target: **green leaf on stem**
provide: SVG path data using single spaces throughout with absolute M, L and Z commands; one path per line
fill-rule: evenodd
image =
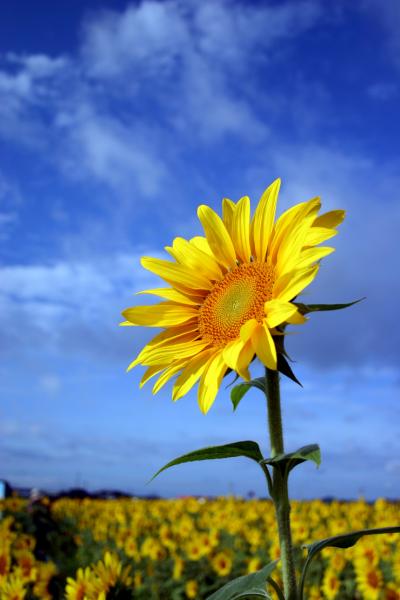
M 309 565 L 315 556 L 322 550 L 327 547 L 333 547 L 345 549 L 355 545 L 360 538 L 364 536 L 381 534 L 400 533 L 400 526 L 394 526 L 381 528 L 360 530 L 324 539 L 302 547 L 309 549 L 308 550 L 308 555 L 304 565 L 300 583 L 300 600 L 304 599 L 303 598 L 305 580 Z
M 271 600 L 271 596 L 266 591 L 266 583 L 267 579 L 276 566 L 278 561 L 274 561 L 265 566 L 264 568 L 256 572 L 240 577 L 229 582 L 221 588 L 208 597 L 207 600 L 243 600 L 260 598 L 266 600 Z
M 268 464 L 280 469 L 283 475 L 287 474 L 298 465 L 308 460 L 314 462 L 318 467 L 321 463 L 321 454 L 319 446 L 316 444 L 309 444 L 293 452 L 285 454 L 279 454 L 272 458 L 268 458 L 261 461 L 262 464 Z
M 265 393 L 265 377 L 259 377 L 246 382 L 241 383 L 232 388 L 230 397 L 233 405 L 233 410 L 237 410 L 236 409 L 241 400 L 251 387 L 255 387 L 264 393 Z
M 169 462 L 155 473 L 150 481 L 151 481 L 163 471 L 173 466 L 185 463 L 213 459 L 219 459 L 235 457 L 246 457 L 256 461 L 258 463 L 264 459 L 258 444 L 252 441 L 240 441 L 229 444 L 218 446 L 206 447 L 183 455 Z
M 324 311 L 340 310 L 351 306 L 360 302 L 365 299 L 364 297 L 349 303 L 335 304 L 305 304 L 301 303 L 293 302 L 294 306 L 295 304 L 299 310 L 303 315 L 311 312 Z
M 233 410 L 235 411 L 241 400 L 244 396 L 249 390 L 250 386 L 245 383 L 242 383 L 232 388 L 230 396 L 232 404 L 233 404 Z

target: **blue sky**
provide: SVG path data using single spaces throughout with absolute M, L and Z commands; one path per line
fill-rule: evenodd
M 268 450 L 263 398 L 251 391 L 233 415 L 228 392 L 222 389 L 209 415 L 200 414 L 194 393 L 173 404 L 169 385 L 153 398 L 150 387 L 139 390 L 140 369 L 126 375 L 125 368 L 153 331 L 118 327 L 121 310 L 137 302 L 133 293 L 158 283 L 139 264 L 140 255 L 160 256 L 174 237 L 200 234 L 195 208 L 204 202 L 219 210 L 222 197 L 250 196 L 254 205 L 265 187 L 279 175 L 283 181 L 279 210 L 320 194 L 325 209 L 345 208 L 348 216 L 335 241 L 336 253 L 325 260 L 318 277 L 303 297 L 313 302 L 346 302 L 366 295 L 365 302 L 343 312 L 318 314 L 287 342 L 304 390 L 287 380 L 283 384 L 283 407 L 288 451 L 315 441 L 322 446 L 323 464 L 318 471 L 309 464 L 296 469 L 290 491 L 295 498 L 400 496 L 400 404 L 398 300 L 400 289 L 397 261 L 400 218 L 399 192 L 400 6 L 396 0 L 327 3 L 320 0 L 273 2 L 184 1 L 74 2 L 22 2 L 14 13 L 3 6 L 0 21 L 0 379 L 0 475 L 19 485 L 56 489 L 73 485 L 122 488 L 136 493 L 185 494 L 265 493 L 262 473 L 243 459 L 177 467 L 146 487 L 146 482 L 156 469 L 176 455 L 207 445 L 254 438 Z

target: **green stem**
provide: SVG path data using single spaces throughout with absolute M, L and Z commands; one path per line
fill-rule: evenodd
M 296 577 L 291 533 L 290 520 L 290 506 L 288 492 L 288 483 L 287 478 L 278 468 L 274 468 L 272 482 L 272 498 L 274 503 L 278 526 L 279 539 L 281 552 L 282 570 L 284 588 L 285 600 L 298 600 Z M 268 414 L 268 421 L 271 449 L 271 458 L 284 452 L 284 447 L 280 395 L 279 375 L 278 371 L 266 369 L 266 380 L 265 393 L 267 398 Z

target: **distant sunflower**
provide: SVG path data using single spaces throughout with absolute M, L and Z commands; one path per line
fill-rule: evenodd
M 381 592 L 383 584 L 383 578 L 382 573 L 378 567 L 365 562 L 364 569 L 360 564 L 356 565 L 356 573 L 357 589 L 362 593 L 364 600 L 378 600 L 381 596 Z
M 275 222 L 275 212 L 280 183 L 278 178 L 264 192 L 251 219 L 250 199 L 246 195 L 236 203 L 224 198 L 222 205 L 222 219 L 210 207 L 203 205 L 198 208 L 198 216 L 206 235 L 186 240 L 178 236 L 166 250 L 173 257 L 173 261 L 145 257 L 141 260 L 142 266 L 162 278 L 170 287 L 147 290 L 141 293 L 154 294 L 166 300 L 158 304 L 128 308 L 122 313 L 127 320 L 122 324 L 165 328 L 149 342 L 129 366 L 128 370 L 139 364 L 148 367 L 141 381 L 141 385 L 155 375 L 159 375 L 152 392 L 157 393 L 168 380 L 179 373 L 173 388 L 172 398 L 176 400 L 187 394 L 199 379 L 198 400 L 202 412 L 206 413 L 213 403 L 226 371 L 230 368 L 247 381 L 250 377 L 248 368 L 255 354 L 268 369 L 277 370 L 277 352 L 274 336 L 281 334 L 276 328 L 285 324 L 303 324 L 306 320 L 292 301 L 312 282 L 318 271 L 318 261 L 333 252 L 334 248 L 316 246 L 337 234 L 336 227 L 344 219 L 344 211 L 336 210 L 317 216 L 321 206 L 319 198 L 298 204 L 288 210 Z

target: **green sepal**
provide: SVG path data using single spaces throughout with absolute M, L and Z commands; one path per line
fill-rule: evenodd
M 240 376 L 235 372 L 235 376 L 233 380 L 230 383 L 225 386 L 225 389 L 227 389 L 236 383 Z M 234 371 L 231 370 L 233 369 L 228 369 L 230 370 L 226 373 L 229 374 Z
M 256 572 L 240 577 L 229 582 L 221 588 L 208 597 L 207 600 L 238 600 L 257 599 L 272 600 L 270 595 L 267 593 L 265 588 L 267 579 L 274 569 L 278 561 L 274 561 L 265 566 L 264 568 Z
M 163 471 L 173 466 L 190 462 L 212 459 L 219 459 L 235 457 L 246 457 L 256 461 L 258 463 L 264 459 L 258 444 L 252 441 L 240 441 L 234 443 L 218 446 L 213 446 L 200 449 L 181 456 L 171 461 L 156 472 L 150 480 L 151 481 Z
M 319 467 L 321 463 L 321 454 L 319 446 L 316 444 L 311 444 L 304 446 L 293 452 L 285 454 L 278 454 L 272 458 L 268 458 L 261 461 L 261 464 L 271 465 L 279 469 L 283 475 L 287 475 L 290 471 L 298 465 L 308 460 L 314 462 Z
M 305 580 L 308 568 L 313 558 L 322 550 L 327 547 L 343 548 L 344 549 L 354 546 L 361 537 L 369 535 L 383 534 L 396 533 L 400 533 L 400 526 L 394 526 L 381 528 L 360 530 L 324 539 L 313 543 L 309 545 L 305 545 L 302 547 L 307 549 L 308 553 L 306 561 L 304 565 L 300 583 L 300 600 L 304 599 L 303 598 Z
M 306 304 L 294 302 L 293 303 L 299 310 L 300 313 L 304 315 L 311 312 L 324 311 L 340 310 L 354 305 L 360 302 L 366 298 L 364 297 L 349 303 L 335 304 Z
M 302 387 L 303 387 L 301 383 L 297 378 L 294 373 L 288 361 L 291 360 L 286 351 L 285 346 L 285 337 L 284 332 L 286 327 L 285 323 L 278 328 L 281 331 L 282 335 L 273 337 L 276 346 L 277 354 L 277 369 L 280 373 L 284 375 Z
M 297 378 L 294 373 L 284 354 L 278 354 L 277 361 L 277 370 L 296 383 L 302 387 L 303 387 L 301 383 Z
M 232 388 L 230 396 L 233 406 L 233 410 L 237 410 L 236 409 L 241 400 L 251 387 L 255 387 L 264 393 L 265 393 L 265 377 L 259 377 L 246 382 L 241 383 Z

